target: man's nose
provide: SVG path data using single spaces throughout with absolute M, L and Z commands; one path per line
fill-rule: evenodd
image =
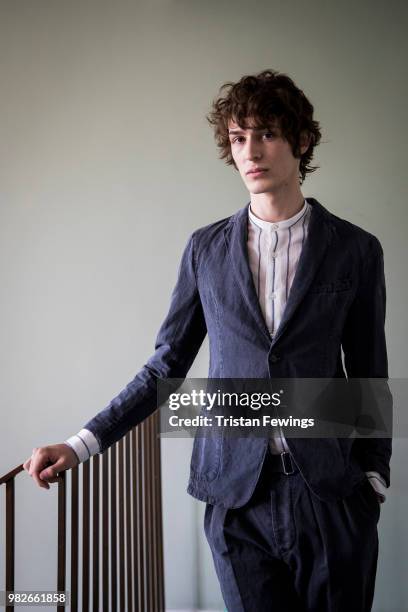
M 254 141 L 256 140 L 248 139 L 246 143 L 246 151 L 245 151 L 247 159 L 250 160 L 260 159 L 262 155 L 261 149 L 259 145 Z

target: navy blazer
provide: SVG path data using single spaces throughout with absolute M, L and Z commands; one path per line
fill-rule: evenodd
M 168 313 L 158 332 L 154 353 L 130 383 L 108 406 L 85 425 L 96 437 L 103 451 L 157 409 L 157 378 L 185 378 L 207 333 L 210 353 L 209 378 L 383 378 L 388 378 L 385 333 L 385 289 L 382 248 L 377 238 L 359 227 L 332 214 L 313 198 L 306 198 L 312 208 L 308 233 L 280 325 L 272 341 L 263 316 L 249 267 L 247 247 L 248 205 L 231 216 L 196 230 L 191 236 L 184 251 Z M 349 495 L 356 484 L 366 478 L 365 471 L 376 470 L 390 484 L 391 438 L 337 438 L 321 439 L 287 438 L 288 445 L 305 480 L 313 492 L 325 501 Z M 243 506 L 252 495 L 259 476 L 268 445 L 268 438 L 212 436 L 194 438 L 188 492 L 198 499 L 230 508 Z

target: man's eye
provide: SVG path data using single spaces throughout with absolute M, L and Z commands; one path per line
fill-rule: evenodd
M 265 134 L 264 135 L 266 139 L 272 139 L 276 137 L 276 134 L 273 132 L 265 132 Z
M 242 142 L 243 141 L 243 137 L 242 136 L 238 136 L 232 139 L 232 143 L 238 142 Z

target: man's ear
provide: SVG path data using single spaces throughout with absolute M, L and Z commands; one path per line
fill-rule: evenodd
M 300 154 L 303 155 L 308 149 L 311 143 L 312 137 L 310 133 L 306 131 L 302 131 L 300 137 L 300 142 L 299 146 Z

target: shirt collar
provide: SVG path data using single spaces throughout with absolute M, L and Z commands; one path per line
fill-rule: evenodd
M 275 223 L 263 220 L 257 217 L 253 212 L 249 202 L 248 209 L 248 214 L 250 221 L 259 227 L 270 231 L 272 230 L 276 231 L 277 230 L 286 229 L 298 221 L 305 214 L 309 207 L 309 206 L 305 199 L 302 209 L 295 215 L 289 218 L 279 222 Z

